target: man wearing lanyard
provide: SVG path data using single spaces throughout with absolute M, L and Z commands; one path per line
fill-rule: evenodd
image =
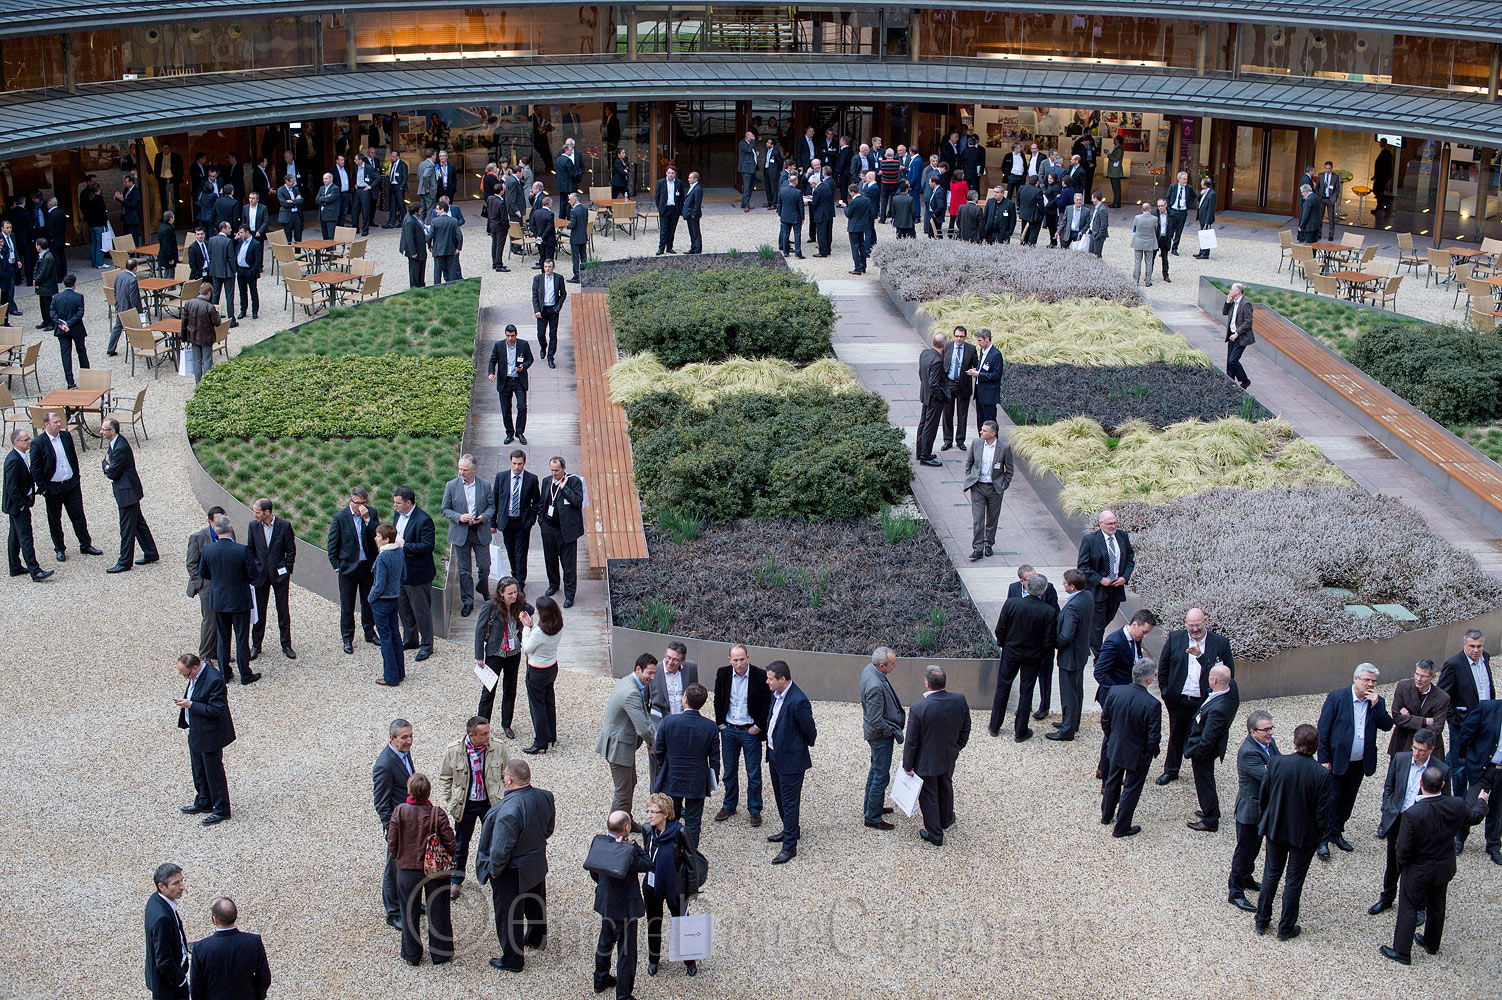
M 570 608 L 575 598 L 577 582 L 577 541 L 583 534 L 583 515 L 584 497 L 582 480 L 566 473 L 564 458 L 555 455 L 550 461 L 551 478 L 542 486 L 540 522 L 544 557 L 549 586 L 545 593 L 551 597 L 562 588 L 564 595 L 563 607 Z

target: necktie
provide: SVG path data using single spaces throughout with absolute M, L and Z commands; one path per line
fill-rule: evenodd
M 1109 555 L 1111 574 L 1113 578 L 1117 575 L 1118 556 L 1114 535 L 1109 535 L 1105 537 Z
M 954 345 L 952 349 L 952 354 L 949 377 L 953 381 L 958 381 L 960 376 L 961 351 L 958 345 Z
M 514 517 L 519 516 L 520 512 L 519 508 L 520 502 L 520 476 L 513 475 L 510 508 L 510 516 Z

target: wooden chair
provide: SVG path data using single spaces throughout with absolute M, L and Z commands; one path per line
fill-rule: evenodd
M 1471 313 L 1472 326 L 1479 331 L 1494 331 L 1497 326 L 1497 318 L 1492 309 L 1489 305 L 1488 308 L 1472 308 Z
M 197 298 L 203 287 L 206 279 L 189 279 L 164 301 L 164 311 L 168 309 L 176 309 L 177 315 L 181 317 L 183 304 L 187 301 Z
M 334 239 L 337 241 L 352 241 L 356 239 L 359 231 L 356 227 L 336 226 L 334 232 Z
M 1415 274 L 1418 267 L 1426 263 L 1424 256 L 1417 251 L 1413 242 L 1413 237 L 1411 233 L 1397 233 L 1399 252 L 1396 267 L 1400 270 L 1405 267 L 1413 269 Z
M 288 276 L 284 280 L 288 296 L 290 296 L 291 308 L 294 313 L 300 305 L 310 318 L 316 311 L 324 306 L 325 302 L 324 298 L 315 294 L 312 289 L 310 282 L 304 278 L 296 278 Z
M 1296 276 L 1303 279 L 1306 292 L 1309 286 L 1311 277 L 1318 272 L 1318 265 L 1315 252 L 1312 247 L 1305 245 L 1296 245 L 1291 249 L 1290 284 L 1294 282 Z
M 124 269 L 128 263 L 130 258 L 130 254 L 126 249 L 111 249 L 108 253 L 111 260 L 115 268 Z
M 1376 258 L 1379 248 L 1374 245 L 1364 249 L 1359 260 L 1358 269 L 1363 270 Z
M 363 276 L 359 287 L 349 293 L 349 301 L 365 302 L 379 297 L 382 273 L 374 273 Z
M 347 247 L 340 248 L 336 251 L 334 259 L 343 263 L 343 269 L 348 270 L 351 262 L 356 259 L 364 258 L 367 251 L 368 237 L 354 239 Z
M 1453 266 L 1452 259 L 1448 253 L 1438 249 L 1431 248 L 1426 251 L 1428 270 L 1426 277 L 1426 287 L 1428 287 L 1431 278 L 1435 278 L 1440 285 L 1449 280 L 1453 272 Z
M 610 213 L 612 237 L 617 238 L 620 230 L 624 228 L 628 231 L 628 235 L 634 239 L 636 226 L 639 218 L 634 205 L 628 204 L 611 204 Z
M 1280 256 L 1277 270 L 1280 272 L 1285 260 L 1291 260 L 1291 250 L 1295 246 L 1294 235 L 1291 230 L 1279 230 Z
M 62 407 L 45 407 L 33 405 L 26 408 L 33 428 L 34 434 L 42 428 L 46 421 L 48 414 L 56 413 L 66 422 L 66 414 Z
M 25 407 L 17 404 L 7 386 L 0 384 L 0 427 L 3 431 L 5 443 L 9 445 L 9 433 L 11 425 L 22 426 L 27 426 L 29 418 Z
M 1363 298 L 1382 308 L 1386 308 L 1391 304 L 1395 312 L 1395 298 L 1403 276 L 1399 274 L 1387 278 L 1383 284 L 1364 293 Z
M 126 252 L 134 250 L 136 246 L 133 235 L 128 234 L 118 235 L 113 238 L 112 245 L 112 249 L 126 251 Z
M 215 328 L 214 342 L 210 354 L 217 353 L 222 354 L 227 361 L 228 357 L 228 343 L 231 319 L 223 319 Z
M 374 274 L 376 265 L 374 259 L 367 257 L 355 259 L 350 262 L 350 273 L 362 276 Z
M 6 364 L 0 367 L 0 376 L 5 376 L 7 388 L 12 378 L 19 376 L 21 380 L 23 393 L 26 385 L 26 379 L 29 375 L 37 380 L 37 393 L 41 393 L 38 366 L 41 342 L 39 341 L 24 347 L 20 362 Z
M 519 222 L 513 221 L 509 225 L 508 238 L 512 244 L 513 253 L 518 253 L 524 256 L 536 254 L 537 250 L 536 240 L 532 233 Z
M 1316 275 L 1312 277 L 1313 288 L 1316 293 L 1334 298 L 1340 298 L 1339 281 L 1331 275 Z
M 279 272 L 289 265 L 295 266 L 297 262 L 296 252 L 288 243 L 271 243 L 271 247 L 274 273 Z
M 191 267 L 185 263 L 179 263 L 175 266 L 173 276 L 174 280 L 182 281 L 186 281 L 190 278 L 191 272 Z
M 1493 292 L 1493 287 L 1484 280 L 1477 277 L 1470 277 L 1465 280 L 1464 289 L 1467 295 L 1473 300 L 1479 297 L 1491 299 Z
M 128 343 L 131 349 L 131 375 L 135 377 L 135 362 L 139 358 L 154 372 L 154 379 L 159 377 L 162 357 L 171 357 L 172 352 L 165 344 L 165 337 L 159 339 L 155 331 L 126 325 L 125 330 Z
M 279 228 L 276 228 L 267 230 L 267 242 L 272 245 L 280 245 L 285 246 L 290 245 L 285 232 Z
M 1349 231 L 1342 233 L 1341 242 L 1344 246 L 1360 248 L 1364 246 L 1365 237 L 1358 233 Z
M 107 305 L 107 321 L 112 321 L 116 303 L 114 290 L 112 282 L 102 282 L 102 286 L 105 300 Z
M 1458 306 L 1458 301 L 1461 293 L 1468 290 L 1468 284 L 1472 279 L 1473 265 L 1469 262 L 1454 266 L 1451 273 L 1451 279 L 1455 287 L 1455 294 L 1452 301 L 1452 308 Z
M 608 186 L 590 186 L 588 189 L 588 198 L 591 203 L 599 203 L 611 199 L 611 188 Z
M 136 394 L 132 405 L 128 408 L 113 407 L 108 416 L 118 421 L 122 427 L 129 425 L 132 432 L 133 439 L 135 439 L 135 427 L 139 425 L 143 434 L 150 440 L 144 424 L 144 399 L 147 389 L 143 386 Z
M 101 411 L 108 404 L 109 392 L 112 380 L 112 369 L 81 368 L 76 371 L 76 384 L 79 389 L 92 391 L 101 390 L 106 394 L 101 399 Z M 82 421 L 82 413 L 78 418 Z

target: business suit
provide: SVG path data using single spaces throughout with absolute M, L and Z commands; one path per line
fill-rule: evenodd
M 676 699 L 671 696 L 666 680 L 667 672 L 666 668 L 660 665 L 649 687 L 649 695 L 650 709 L 663 719 L 674 714 L 680 714 L 685 710 L 682 705 L 682 694 L 692 684 L 700 683 L 697 661 L 685 659 L 680 666 L 676 676 L 680 692 Z
M 1457 795 L 1465 795 L 1471 781 L 1475 777 L 1466 766 L 1466 761 L 1460 750 L 1460 735 L 1469 713 L 1475 709 L 1481 701 L 1495 699 L 1497 695 L 1495 675 L 1491 671 L 1489 654 L 1483 651 L 1481 657 L 1483 681 L 1478 689 L 1478 681 L 1463 650 L 1455 654 L 1444 662 L 1437 683 L 1439 687 L 1449 698 L 1450 709 L 1447 718 L 1451 748 L 1448 760 L 1452 771 Z
M 144 234 L 142 210 L 142 197 L 139 187 L 132 185 L 123 189 L 121 193 L 122 217 L 122 225 L 126 232 L 133 236 L 137 245 L 144 245 Z
M 304 196 L 296 185 L 288 186 L 284 184 L 276 190 L 278 209 L 278 221 L 283 227 L 284 234 L 290 242 L 300 242 L 303 238 L 303 219 L 302 212 Z
M 388 203 L 388 222 L 384 225 L 388 228 L 394 228 L 400 225 L 407 206 L 405 200 L 408 185 L 409 169 L 404 161 L 398 159 L 391 163 L 385 175 Z
M 1343 181 L 1338 173 L 1321 171 L 1314 179 L 1313 193 L 1319 200 L 1319 214 L 1318 219 L 1323 221 L 1327 229 L 1326 240 L 1335 241 L 1335 227 L 1342 194 Z M 1319 227 L 1317 221 L 1315 230 L 1317 236 Z
M 240 308 L 239 317 L 243 318 L 248 310 L 252 314 L 252 318 L 258 318 L 259 310 L 258 282 L 262 273 L 264 252 L 261 242 L 253 237 L 234 241 L 233 246 L 235 275 L 240 297 Z
M 1490 700 L 1481 703 L 1468 713 L 1452 754 L 1458 749 L 1459 756 L 1465 763 L 1465 772 L 1476 791 L 1490 783 L 1492 790 L 1490 805 L 1486 815 L 1485 847 L 1493 862 L 1502 863 L 1502 812 L 1502 762 L 1496 759 L 1497 748 L 1502 737 L 1502 700 Z M 1469 828 L 1461 830 L 1456 839 L 1457 854 L 1462 849 Z M 1469 797 L 1475 799 L 1474 790 Z
M 265 1000 L 271 984 L 271 976 L 263 941 L 259 935 L 242 932 L 233 927 L 215 930 L 213 934 L 195 943 L 190 974 L 190 990 L 195 1000 Z
M 1395 724 L 1386 750 L 1389 756 L 1411 749 L 1415 733 L 1421 728 L 1428 728 L 1434 733 L 1434 744 L 1431 748 L 1439 757 L 1444 758 L 1444 727 L 1450 708 L 1450 697 L 1433 681 L 1426 692 L 1420 692 L 1413 678 L 1409 677 L 1398 682 L 1394 691 L 1390 709 Z
M 1279 936 L 1288 936 L 1297 924 L 1303 884 L 1316 847 L 1322 840 L 1330 822 L 1331 804 L 1330 775 L 1311 757 L 1297 753 L 1290 755 L 1275 755 L 1270 758 L 1260 797 L 1259 832 L 1267 841 L 1262 884 L 1254 925 L 1261 932 L 1269 926 L 1279 879 L 1287 873 L 1283 888 L 1284 899 L 1278 929 Z
M 194 810 L 224 817 L 230 816 L 230 804 L 222 757 L 222 749 L 235 741 L 235 734 L 232 717 L 228 707 L 225 680 L 217 669 L 204 662 L 197 676 L 187 683 L 183 697 L 189 700 L 190 706 L 179 710 L 178 727 L 187 730 L 195 793 Z
M 832 231 L 838 200 L 835 182 L 832 178 L 824 178 L 813 189 L 809 206 L 809 218 L 811 227 L 814 234 L 817 254 L 828 257 L 832 250 Z
M 875 208 L 870 196 L 863 191 L 850 199 L 844 210 L 847 221 L 847 235 L 852 246 L 853 273 L 862 274 L 867 270 L 869 252 L 875 241 Z
M 209 591 L 200 574 L 202 552 L 215 538 L 211 527 L 206 526 L 189 535 L 187 542 L 185 566 L 188 576 L 186 591 L 187 597 L 198 597 L 200 609 L 200 630 L 198 654 L 205 663 L 214 663 L 217 656 L 217 629 L 213 612 L 209 604 Z
M 52 299 L 58 292 L 58 287 L 64 275 L 56 256 L 50 248 L 39 255 L 34 274 L 34 286 L 39 299 L 39 309 L 42 328 L 51 329 L 53 320 L 51 310 Z
M 790 682 L 781 694 L 773 697 L 767 739 L 767 761 L 775 803 L 783 824 L 781 840 L 783 852 L 794 853 L 801 834 L 800 819 L 802 789 L 806 773 L 811 767 L 810 748 L 815 744 L 817 732 L 809 700 L 797 686 Z
M 9 316 L 22 314 L 15 302 L 15 288 L 18 278 L 24 278 L 23 267 L 23 260 L 20 249 L 20 227 L 16 227 L 13 222 L 13 231 L 11 235 L 0 234 L 0 324 L 9 325 Z
M 699 845 L 705 799 L 717 788 L 721 766 L 720 734 L 715 723 L 703 717 L 699 711 L 689 708 L 675 714 L 664 716 L 658 725 L 651 755 L 656 765 L 656 775 L 651 786 L 653 791 L 673 796 L 675 812 L 696 851 Z
M 1222 312 L 1227 318 L 1225 338 L 1227 349 L 1226 373 L 1245 387 L 1251 383 L 1240 360 L 1246 348 L 1256 342 L 1253 326 L 1253 304 L 1243 296 L 1234 302 L 1223 303 Z
M 1203 825 L 1212 830 L 1218 828 L 1220 817 L 1220 807 L 1214 771 L 1216 761 L 1223 761 L 1227 750 L 1230 728 L 1240 704 L 1239 691 L 1233 679 L 1224 692 L 1211 692 L 1195 713 L 1185 746 L 1185 754 L 1190 760 Z
M 477 475 L 473 484 L 473 504 L 468 501 L 462 478 L 457 476 L 446 483 L 440 511 L 449 521 L 447 539 L 450 544 L 451 554 L 458 566 L 462 615 L 472 609 L 476 589 L 485 597 L 489 597 L 490 555 L 490 526 L 487 522 L 493 502 L 489 483 Z M 477 517 L 478 521 L 462 523 L 460 517 L 467 514 Z M 475 567 L 471 577 L 471 561 Z
M 1229 642 L 1222 635 L 1207 629 L 1197 644 L 1202 652 L 1192 660 L 1188 652 L 1192 640 L 1186 628 L 1169 633 L 1158 662 L 1159 691 L 1169 716 L 1169 737 L 1164 766 L 1164 775 L 1174 777 L 1179 775 L 1186 740 L 1201 705 L 1210 692 L 1209 677 L 1211 668 L 1218 663 L 1224 664 L 1234 673 L 1235 664 Z
M 571 281 L 580 282 L 582 269 L 588 252 L 589 232 L 589 211 L 582 203 L 573 206 L 569 209 L 568 222 L 569 241 L 571 253 L 572 272 Z M 691 233 L 697 229 L 697 220 L 690 224 Z
M 1036 245 L 1046 211 L 1046 199 L 1042 187 L 1036 184 L 1026 183 L 1019 190 L 1016 197 L 1018 209 L 1018 217 L 1024 222 L 1021 243 L 1031 246 Z
M 315 196 L 315 201 L 318 206 L 318 215 L 320 223 L 322 238 L 326 240 L 333 238 L 335 229 L 341 219 L 341 205 L 343 198 L 339 185 L 335 182 L 320 187 Z
M 739 762 L 744 755 L 747 778 L 747 806 L 755 824 L 759 824 L 762 807 L 762 746 L 770 712 L 771 694 L 764 669 L 748 664 L 746 678 L 746 716 L 750 722 L 731 722 L 732 694 L 736 681 L 733 667 L 728 664 L 717 669 L 713 693 L 716 724 L 720 727 L 725 792 L 721 812 L 726 816 L 736 811 L 739 798 Z M 758 733 L 749 732 L 754 726 Z
M 916 701 L 909 712 L 903 757 L 903 769 L 924 779 L 918 802 L 923 816 L 925 840 L 936 846 L 943 845 L 944 831 L 955 823 L 953 803 L 953 772 L 960 751 L 967 746 L 972 723 L 968 703 L 962 694 L 939 689 Z
M 863 735 L 871 750 L 871 762 L 865 790 L 863 812 L 865 823 L 872 824 L 883 822 L 883 802 L 891 779 L 890 770 L 894 742 L 902 742 L 905 725 L 905 714 L 900 700 L 886 675 L 874 663 L 865 665 L 860 676 L 860 693 L 863 715 Z
M 1102 824 L 1115 821 L 1113 836 L 1129 836 L 1134 815 L 1151 762 L 1160 750 L 1162 705 L 1144 686 L 1129 682 L 1112 687 L 1104 702 L 1101 722 L 1106 745 L 1105 758 L 1109 766 L 1104 782 Z
M 533 267 L 540 269 L 542 260 L 556 260 L 557 239 L 556 217 L 552 210 L 542 203 L 542 196 L 539 195 L 529 217 L 529 225 L 538 246 L 539 262 Z
M 801 226 L 804 216 L 804 207 L 801 194 L 796 186 L 789 184 L 783 186 L 778 193 L 778 206 L 779 230 L 778 249 L 785 256 L 794 256 L 802 259 L 801 246 Z
M 235 318 L 235 282 L 237 267 L 236 261 L 235 240 L 225 233 L 216 233 L 207 240 L 208 271 L 211 284 L 211 302 L 217 307 L 220 303 L 222 290 L 225 303 L 224 315 L 231 319 L 231 325 L 237 325 Z
M 1321 222 L 1321 213 L 1322 203 L 1320 197 L 1316 191 L 1312 191 L 1300 202 L 1298 211 L 1299 219 L 1297 231 L 1297 239 L 1299 243 L 1307 244 L 1319 241 Z
M 923 198 L 925 236 L 929 238 L 943 238 L 943 221 L 947 213 L 948 189 L 942 185 L 936 186 L 930 185 L 925 190 Z
M 916 458 L 920 461 L 934 461 L 933 447 L 938 431 L 942 409 L 947 401 L 944 395 L 944 367 L 941 353 L 930 346 L 923 349 L 918 360 L 919 387 L 921 411 L 915 442 Z
M 144 923 L 146 951 L 144 964 L 146 985 L 154 1000 L 189 1000 L 189 948 L 182 922 L 175 907 L 158 892 L 153 892 L 146 902 Z
M 459 256 L 463 243 L 463 234 L 457 219 L 449 213 L 439 214 L 435 212 L 431 221 L 428 239 L 433 258 L 433 284 L 460 280 Z
M 393 810 L 406 801 L 406 782 L 415 769 L 408 754 L 400 754 L 388 743 L 382 749 L 372 769 L 373 804 L 382 826 L 384 842 Z M 397 886 L 394 856 L 387 850 L 382 883 L 382 902 L 388 924 L 397 925 L 401 919 L 400 897 Z
M 547 842 L 555 829 L 556 809 L 554 793 L 529 785 L 511 789 L 487 812 L 478 841 L 475 863 L 476 878 L 481 884 L 490 883 L 496 932 L 502 948 L 501 967 L 519 972 L 524 966 L 524 947 L 542 948 L 546 939 L 546 874 L 549 869 L 546 854 Z
M 190 269 L 189 280 L 201 280 L 207 273 L 209 264 L 207 244 L 205 240 L 191 239 L 183 252 Z M 118 288 L 116 297 L 117 305 L 117 312 L 120 299 Z M 117 282 L 121 275 L 117 274 L 116 278 Z M 139 290 L 137 296 L 139 301 Z
M 269 205 L 274 188 L 267 168 L 258 164 L 251 171 L 251 190 L 259 196 L 261 203 Z
M 782 171 L 784 159 L 780 150 L 775 145 L 762 148 L 756 156 L 762 171 L 767 210 L 775 207 L 777 194 L 780 189 L 779 177 Z
M 751 199 L 754 190 L 757 167 L 757 149 L 754 142 L 743 138 L 739 142 L 737 148 L 737 172 L 740 178 L 741 196 L 741 205 L 743 212 L 749 211 Z
M 1375 704 L 1368 703 L 1364 728 L 1364 753 L 1359 760 L 1352 760 L 1353 741 L 1356 734 L 1353 690 L 1349 686 L 1330 693 L 1324 703 L 1318 724 L 1320 741 L 1317 757 L 1320 764 L 1328 764 L 1332 782 L 1332 808 L 1326 840 L 1335 840 L 1342 836 L 1345 823 L 1349 818 L 1363 777 L 1375 773 L 1377 758 L 1377 730 L 1392 730 L 1393 721 L 1387 711 L 1384 699 L 1378 695 Z
M 226 680 L 233 674 L 228 668 L 232 638 L 234 642 L 241 684 L 250 684 L 257 678 L 250 670 L 250 653 L 249 630 L 252 605 L 252 583 L 259 571 L 247 547 L 228 536 L 221 536 L 204 548 L 201 558 L 200 577 L 209 584 L 209 604 L 215 616 L 217 639 L 217 662 L 224 668 Z
M 1260 886 L 1253 877 L 1253 869 L 1263 841 L 1259 827 L 1261 816 L 1261 792 L 1266 779 L 1268 762 L 1280 752 L 1274 740 L 1265 747 L 1249 734 L 1241 742 L 1236 757 L 1238 788 L 1234 809 L 1236 840 L 1228 881 L 1228 895 L 1233 899 L 1239 895 L 1244 899 L 1245 889 L 1259 890 Z
M 673 252 L 673 243 L 677 225 L 683 206 L 684 190 L 682 181 L 676 178 L 670 180 L 665 177 L 657 182 L 655 193 L 655 203 L 659 216 L 659 228 L 660 232 L 658 253 Z
M 1133 285 L 1145 284 L 1148 288 L 1152 285 L 1153 259 L 1159 245 L 1158 238 L 1158 220 L 1155 214 L 1145 211 L 1134 217 L 1129 244 L 1133 257 Z
M 1079 549 L 1077 568 L 1087 576 L 1087 584 L 1093 591 L 1095 606 L 1091 649 L 1098 657 L 1106 628 L 1111 624 L 1124 600 L 1125 590 L 1135 568 L 1134 550 L 1127 532 L 1118 528 L 1109 539 L 1099 528 L 1084 536 Z M 1124 578 L 1127 584 L 1107 586 L 1102 581 L 1107 578 L 1114 579 L 1118 577 Z
M 704 191 L 702 185 L 693 182 L 685 192 L 682 216 L 687 225 L 690 238 L 689 254 L 702 254 L 701 222 L 703 213 L 702 204 Z
M 962 346 L 952 340 L 942 353 L 942 371 L 945 377 L 943 389 L 946 401 L 942 413 L 944 447 L 963 446 L 967 435 L 967 422 L 969 405 L 972 394 L 971 378 L 966 372 L 977 368 L 978 358 L 975 346 L 967 342 Z
M 563 277 L 555 271 L 553 275 L 539 274 L 534 276 L 532 282 L 532 304 L 537 323 L 537 337 L 541 358 L 550 360 L 555 356 L 558 343 L 558 331 L 560 316 L 569 294 Z M 551 297 L 551 305 L 547 300 Z
M 983 234 L 985 242 L 989 244 L 1009 244 L 1015 230 L 1017 215 L 1016 202 L 1010 196 L 989 198 L 985 206 L 985 215 L 983 223 Z
M 239 221 L 258 241 L 264 241 L 269 224 L 270 216 L 270 211 L 264 202 L 259 202 L 253 205 L 248 204 L 242 209 Z
M 4 463 L 3 490 L 3 511 L 9 519 L 8 556 L 11 577 L 28 574 L 37 579 L 42 573 L 35 553 L 31 515 L 37 489 L 25 456 L 13 447 L 8 450 Z
M 560 206 L 566 205 L 568 195 L 578 190 L 577 183 L 582 172 L 576 163 L 573 154 L 564 151 L 557 158 L 555 162 L 555 179 Z
M 418 184 L 417 193 L 420 205 L 419 218 L 425 222 L 429 219 L 438 195 L 437 170 L 436 159 L 432 156 L 427 156 L 419 163 L 418 172 Z
M 111 481 L 115 500 L 119 510 L 120 551 L 117 566 L 128 567 L 134 563 L 137 540 L 139 538 L 143 562 L 156 562 L 159 557 L 157 546 L 141 511 L 140 504 L 144 494 L 140 478 L 137 472 L 132 448 L 124 436 L 118 434 L 107 446 L 101 463 L 105 476 Z
M 1481 820 L 1488 808 L 1478 798 L 1468 802 L 1458 797 L 1439 794 L 1421 798 L 1405 813 L 1396 847 L 1397 860 L 1402 870 L 1402 885 L 1392 949 L 1405 958 L 1410 954 L 1419 910 L 1425 910 L 1427 918 L 1423 933 L 1423 946 L 1432 954 L 1440 950 L 1446 914 L 1446 895 L 1448 883 L 1454 878 L 1456 866 L 1451 844 Z
M 994 344 L 983 352 L 978 352 L 977 369 L 974 392 L 977 430 L 987 420 L 995 421 L 1000 397 L 1000 386 L 1005 365 L 1001 351 Z
M 176 193 L 177 186 L 184 178 L 183 161 L 181 155 L 175 152 L 165 153 L 158 151 L 153 158 L 153 172 L 156 177 L 160 201 L 164 210 L 175 210 L 177 198 Z
M 369 600 L 377 548 L 374 535 L 377 519 L 367 508 L 364 518 L 357 517 L 346 503 L 331 519 L 326 548 L 330 564 L 337 573 L 340 599 L 340 629 L 347 653 L 353 640 L 355 603 L 358 596 L 362 629 L 366 642 L 376 643 L 375 618 Z
M 29 454 L 31 476 L 44 500 L 50 534 L 54 549 L 62 562 L 65 546 L 61 518 L 63 511 L 67 512 L 81 551 L 95 555 L 84 512 L 77 455 L 71 433 L 66 430 L 59 430 L 55 446 L 52 437 L 43 430 L 34 436 Z M 54 476 L 60 469 L 57 453 L 58 448 L 72 473 L 54 482 Z
M 1097 204 L 1092 209 L 1089 216 L 1088 230 L 1089 252 L 1098 258 L 1102 257 L 1104 244 L 1109 235 L 1109 212 L 1104 204 Z
M 1056 735 L 1059 740 L 1070 740 L 1077 734 L 1081 719 L 1083 699 L 1083 671 L 1090 653 L 1089 646 L 1094 608 L 1092 596 L 1084 589 L 1071 594 L 1059 612 L 1056 624 L 1057 660 L 1062 716 L 1062 724 Z
M 366 236 L 375 214 L 376 195 L 381 183 L 381 173 L 379 167 L 368 161 L 362 160 L 357 162 L 352 178 L 353 190 L 353 223 L 359 236 Z
M 1403 751 L 1391 757 L 1385 778 L 1380 808 L 1378 834 L 1386 840 L 1386 861 L 1383 874 L 1383 886 L 1379 901 L 1390 906 L 1396 901 L 1399 882 L 1400 867 L 1397 856 L 1397 844 L 1409 797 L 1420 794 L 1422 772 L 1430 768 L 1439 769 L 1443 776 L 1441 794 L 1450 795 L 1450 769 L 1439 757 L 1437 753 L 1432 753 L 1416 776 L 1414 772 L 1412 751 Z
M 513 484 L 513 474 L 510 470 L 497 473 L 492 486 L 493 512 L 491 523 L 501 534 L 508 561 L 510 575 L 524 584 L 527 580 L 529 543 L 533 526 L 537 520 L 541 499 L 539 477 L 528 471 L 523 471 Z M 509 409 L 503 395 L 503 414 L 509 419 Z M 519 341 L 518 348 L 527 348 L 526 344 Z
M 415 506 L 407 513 L 405 526 L 401 525 L 403 514 L 393 511 L 392 523 L 398 526 L 404 560 L 404 576 L 398 600 L 398 610 L 405 648 L 417 648 L 419 657 L 432 652 L 434 633 L 431 606 L 431 594 L 436 573 L 433 558 L 436 541 L 436 530 L 431 516 L 420 507 Z
M 596 993 L 602 993 L 614 986 L 617 1000 L 632 999 L 637 966 L 638 944 L 638 922 L 647 913 L 638 874 L 652 870 L 652 859 L 646 851 L 631 841 L 623 840 L 630 848 L 631 859 L 624 879 L 590 872 L 596 884 L 593 910 L 601 916 L 601 928 L 595 952 L 594 987 Z M 616 973 L 613 984 L 609 974 L 611 954 L 616 954 Z M 614 837 L 604 834 L 597 834 L 594 841 L 614 841 Z
M 644 742 L 655 744 L 657 722 L 649 710 L 649 694 L 639 683 L 634 672 L 616 681 L 608 700 L 604 714 L 604 719 L 595 749 L 608 762 L 614 789 L 610 809 L 631 811 L 637 779 L 636 768 L 636 752 Z
M 972 518 L 971 560 L 989 553 L 994 544 L 996 529 L 1005 493 L 1009 487 L 1013 474 L 1013 460 L 1010 445 L 996 439 L 990 445 L 992 454 L 988 466 L 985 457 L 987 443 L 979 436 L 968 443 L 962 492 L 968 493 Z
M 233 197 L 221 194 L 214 199 L 212 221 L 213 227 L 216 231 L 221 223 L 228 223 L 233 231 L 239 220 L 240 208 L 238 201 Z
M 426 285 L 426 264 L 428 256 L 428 241 L 427 229 L 418 216 L 409 214 L 402 223 L 399 241 L 399 251 L 408 259 L 409 287 L 420 288 Z
M 561 484 L 551 477 L 540 484 L 540 523 L 545 567 L 549 583 L 549 593 L 555 593 L 561 588 L 564 595 L 564 607 L 570 606 L 574 600 L 577 584 L 577 542 L 584 532 L 583 519 L 584 492 L 582 480 L 577 476 L 568 473 Z
M 65 288 L 51 299 L 51 315 L 52 331 L 58 342 L 66 383 L 69 388 L 75 388 L 71 355 L 76 352 L 80 368 L 90 368 L 86 347 L 85 304 L 82 295 L 72 288 Z
M 994 631 L 997 645 L 1001 652 L 991 714 L 988 728 L 993 736 L 999 734 L 1013 682 L 1020 671 L 1021 677 L 1014 727 L 1015 737 L 1019 743 L 1032 735 L 1026 721 L 1032 709 L 1033 692 L 1041 673 L 1051 669 L 1057 644 L 1057 606 L 1040 597 L 1018 595 L 1004 602 Z
M 1138 659 L 1150 655 L 1139 641 L 1133 640 L 1123 627 L 1113 632 L 1103 640 L 1095 654 L 1093 676 L 1097 684 L 1095 700 L 1103 706 L 1112 687 L 1130 684 L 1132 667 Z M 1103 740 L 1098 769 L 1103 776 L 1108 770 L 1107 745 Z M 1093 603 L 1092 614 L 1097 616 L 1101 613 L 1099 603 Z M 1092 623 L 1092 636 L 1098 627 Z
M 1177 255 L 1183 230 L 1189 213 L 1197 207 L 1197 195 L 1189 185 L 1176 183 L 1169 186 L 1166 192 L 1168 223 L 1168 244 L 1171 252 Z

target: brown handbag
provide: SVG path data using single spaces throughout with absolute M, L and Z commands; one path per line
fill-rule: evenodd
M 423 857 L 424 873 L 428 877 L 446 876 L 453 870 L 453 856 L 443 847 L 437 832 L 437 822 L 438 806 L 430 804 L 430 828 L 426 838 Z

